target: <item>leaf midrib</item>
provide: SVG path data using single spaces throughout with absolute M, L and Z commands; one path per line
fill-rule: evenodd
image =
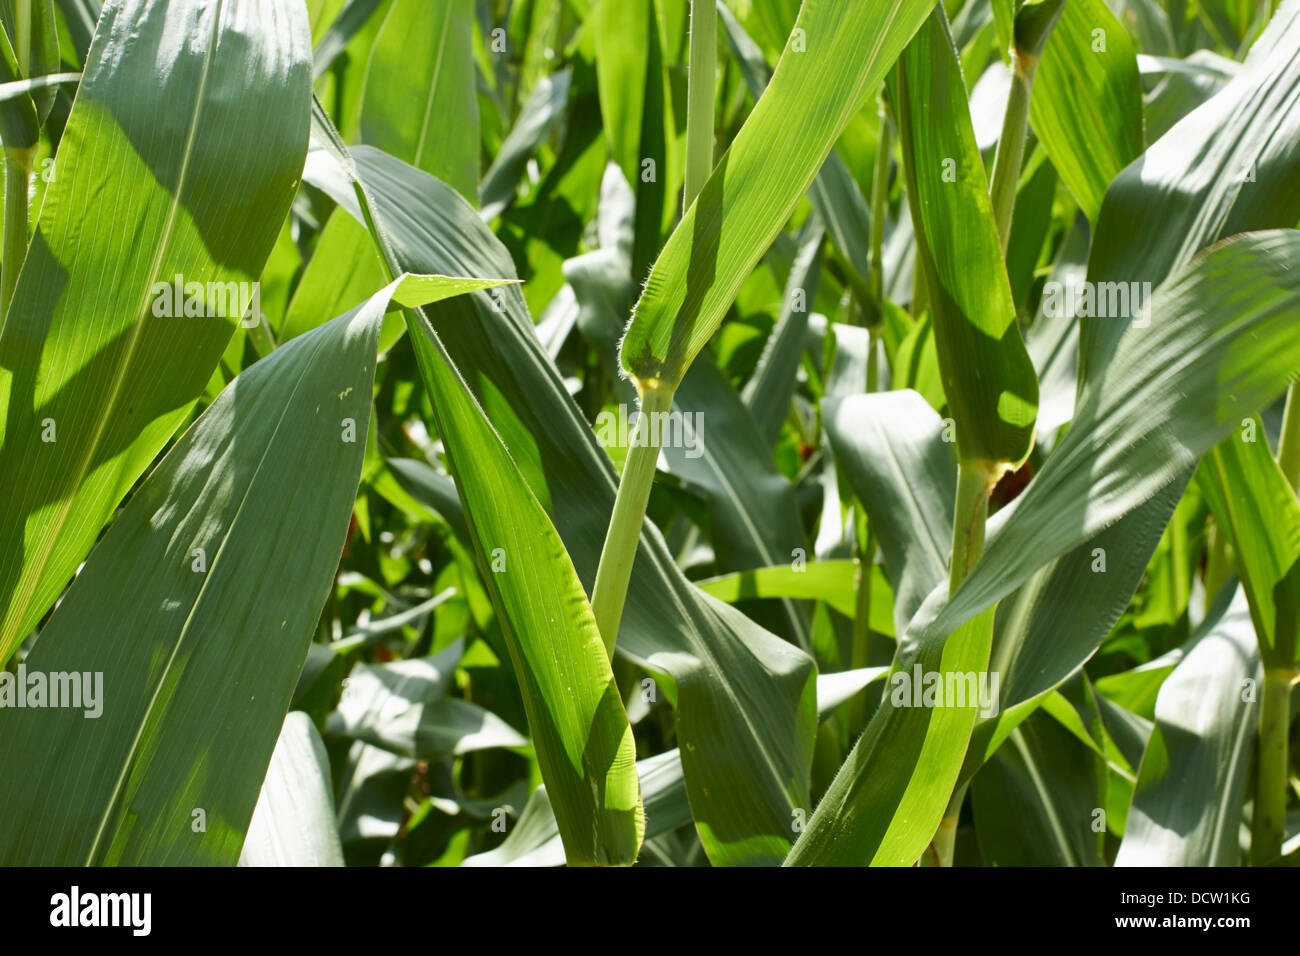
M 136 757 L 144 734 L 172 668 L 190 632 L 196 611 L 201 603 L 244 507 L 303 381 L 315 362 L 323 343 L 318 343 L 303 363 L 292 390 L 282 406 L 274 428 L 267 440 L 257 465 L 252 471 L 238 506 L 228 524 L 203 581 L 177 636 L 173 649 L 157 679 L 156 686 L 141 717 L 135 734 L 109 798 L 105 803 L 95 838 L 91 846 L 85 865 L 93 867 L 95 859 Z
M 452 2 L 448 0 L 444 4 L 444 15 L 437 53 L 432 74 L 432 81 L 426 101 L 425 110 L 412 164 L 422 168 L 421 161 L 423 154 L 442 67 L 452 10 Z
M 170 200 L 166 219 L 160 232 L 158 246 L 140 302 L 135 311 L 138 318 L 128 333 L 125 355 L 115 369 L 101 415 L 97 418 L 91 438 L 79 460 L 71 480 L 67 485 L 71 490 L 63 499 L 38 549 L 38 557 L 29 567 L 31 571 L 20 585 L 9 619 L 20 627 L 62 530 L 69 518 L 78 490 L 82 487 L 95 454 L 103 440 L 110 419 L 120 400 L 122 391 L 141 336 L 141 331 L 148 319 L 148 301 L 158 277 L 162 260 L 170 242 L 194 151 L 200 116 L 203 111 L 203 100 L 211 73 L 225 0 L 217 0 L 198 89 L 195 98 L 175 189 Z

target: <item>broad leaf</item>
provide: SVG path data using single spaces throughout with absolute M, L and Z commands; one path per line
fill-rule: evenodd
M 1033 128 L 1067 186 L 1091 222 L 1096 222 L 1107 187 L 1115 177 L 1144 151 L 1142 86 L 1132 40 L 1102 0 L 1067 0 L 1044 52 L 1035 77 L 1030 114 Z
M 29 825 L 0 832 L 0 859 L 9 864 L 234 864 L 346 537 L 365 445 L 380 322 L 391 299 L 416 304 L 438 297 L 437 281 L 415 277 L 393 283 L 364 305 L 278 349 L 235 380 L 174 446 L 140 487 L 87 562 L 21 666 L 30 674 L 76 673 L 102 684 L 102 717 L 86 720 L 82 710 L 5 709 L 0 715 L 0 798 Z M 206 828 L 192 827 L 200 810 Z
M 304 10 L 290 0 L 233 0 L 217 5 L 189 0 L 112 0 L 103 12 L 58 154 L 56 180 L 50 185 L 0 338 L 0 474 L 8 491 L 0 501 L 0 661 L 7 660 L 59 595 L 118 503 L 188 415 L 245 310 L 241 296 L 260 275 L 298 183 L 308 136 L 309 48 Z M 176 278 L 199 289 L 197 317 L 160 302 L 160 285 Z M 110 215 L 101 197 L 114 196 Z
M 1155 707 L 1156 724 L 1143 759 L 1116 866 L 1229 866 L 1241 864 L 1239 834 L 1259 711 L 1255 696 L 1247 692 L 1250 685 L 1260 686 L 1263 674 L 1246 599 L 1239 588 L 1227 589 L 1199 630 L 1188 643 L 1185 655 L 1162 685 Z
M 361 139 L 365 143 L 385 151 L 447 182 L 469 201 L 476 202 L 479 178 L 478 96 L 472 54 L 473 0 L 397 0 L 389 7 L 370 52 L 361 107 Z

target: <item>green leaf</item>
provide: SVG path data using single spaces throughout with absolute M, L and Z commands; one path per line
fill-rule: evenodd
M 1085 386 L 1071 428 L 1021 497 L 994 518 L 982 564 L 990 568 L 961 590 L 974 606 L 1001 598 L 1037 567 L 1097 534 L 1187 471 L 1244 418 L 1273 401 L 1300 371 L 1300 274 L 1290 265 L 1300 250 L 1300 232 L 1283 230 L 1248 234 L 1218 246 L 1172 276 L 1156 292 L 1135 322 L 1110 321 L 1124 328 L 1104 378 Z M 1103 484 L 1094 489 L 1095 476 L 1103 476 Z
M 371 49 L 363 93 L 360 122 L 362 142 L 383 150 L 447 182 L 472 204 L 477 200 L 479 176 L 479 112 L 472 44 L 473 0 L 395 0 L 388 10 Z
M 305 713 L 294 711 L 286 716 L 253 814 L 239 859 L 239 866 L 266 867 L 308 867 L 343 866 L 343 858 L 335 816 L 328 758 L 320 735 Z
M 313 58 L 313 79 L 325 73 L 367 23 L 375 12 L 390 0 L 345 0 L 346 4 L 318 41 Z M 313 31 L 314 37 L 319 31 Z
M 513 205 L 518 185 L 529 157 L 562 118 L 566 109 L 573 72 L 565 70 L 544 78 L 536 85 L 492 164 L 483 176 L 479 192 L 481 206 L 480 214 L 485 221 L 490 221 Z
M 1262 421 L 1251 418 L 1205 457 L 1196 478 L 1219 526 L 1232 544 L 1265 667 L 1292 670 L 1300 660 L 1300 506 L 1295 494 L 1269 450 Z
M 631 255 L 636 276 L 642 276 L 659 248 L 666 215 L 671 218 L 668 200 L 668 183 L 678 177 L 668 167 L 668 103 L 656 0 L 622 0 L 616 3 L 598 3 L 589 15 L 588 28 L 593 31 L 601 113 L 611 155 L 636 193 L 636 238 Z
M 499 848 L 465 859 L 462 866 L 557 866 L 565 861 L 554 816 L 544 785 L 532 793 L 522 815 Z M 691 815 L 683 774 L 680 750 L 675 748 L 637 762 L 637 769 L 646 807 L 648 840 L 690 823 Z M 824 720 L 834 709 L 883 675 L 885 668 L 870 668 L 818 677 L 818 718 Z
M 0 83 L 0 102 L 6 102 L 30 93 L 34 91 L 69 83 L 80 83 L 82 73 L 57 73 L 29 79 L 10 82 Z
M 738 571 L 767 566 L 794 559 L 800 551 L 806 554 L 806 544 L 793 486 L 777 469 L 750 412 L 720 370 L 708 358 L 693 365 L 674 397 L 674 411 L 679 413 L 689 441 L 664 444 L 660 456 L 685 485 L 708 502 L 712 544 L 721 570 Z M 808 626 L 801 608 L 785 600 L 779 633 L 788 634 L 805 651 L 810 649 Z
M 522 814 L 500 846 L 493 850 L 469 857 L 460 865 L 477 867 L 514 866 L 558 866 L 566 861 L 547 787 L 543 786 L 532 792 Z M 682 776 L 682 767 L 679 749 L 673 749 L 637 762 L 636 768 L 646 811 L 646 836 L 648 840 L 690 823 L 691 815 Z
M 58 154 L 58 178 L 50 185 L 0 340 L 0 406 L 6 409 L 0 440 L 0 473 L 8 490 L 0 502 L 0 661 L 7 660 L 59 595 L 118 503 L 190 412 L 242 315 L 155 316 L 159 283 L 250 283 L 259 277 L 294 194 L 307 142 L 309 81 L 307 25 L 300 3 L 236 0 L 217 5 L 188 0 L 115 0 L 104 11 Z M 90 215 L 104 196 L 114 196 L 113 215 Z M 128 39 L 134 50 L 166 51 L 166 55 L 123 55 Z
M 807 785 L 815 723 L 815 689 L 811 659 L 733 609 L 700 593 L 680 572 L 658 532 L 647 525 L 619 635 L 618 654 L 649 670 L 678 711 L 677 729 L 694 818 L 710 860 L 716 864 L 780 862 L 789 847 L 793 808 L 808 805 Z M 584 584 L 591 585 L 616 494 L 616 472 L 540 343 L 521 295 L 506 289 L 500 309 L 490 296 L 479 294 L 426 310 L 427 317 L 526 475 L 533 495 L 545 503 Z M 377 218 L 403 266 L 458 272 L 510 268 L 509 254 L 452 190 L 418 171 L 365 147 L 354 152 L 361 177 L 376 204 Z M 309 165 L 309 176 L 361 219 L 352 190 Z
M 423 313 L 409 312 L 408 328 L 465 512 L 482 575 L 505 635 L 535 746 L 571 864 L 632 864 L 640 849 L 644 832 L 644 813 L 635 772 L 634 741 L 604 647 L 580 579 L 542 502 L 532 492 L 521 469 L 458 370 L 435 328 Z M 396 271 L 405 259 L 388 237 L 410 233 L 391 227 L 399 217 L 369 197 L 360 178 L 354 181 L 365 198 L 367 218 L 385 224 L 382 249 L 389 271 Z M 463 200 L 455 199 L 462 222 L 480 223 Z M 484 259 L 469 232 L 445 237 L 448 244 L 458 238 Z
M 914 706 L 910 692 L 894 696 L 901 685 L 887 687 L 884 698 L 834 779 L 786 860 L 786 865 L 911 865 L 921 855 L 937 828 L 953 788 L 977 714 L 978 700 L 946 701 L 943 707 Z M 936 621 L 946 583 L 923 605 L 900 644 L 893 666 L 893 675 L 980 674 L 987 672 L 994 612 L 991 608 L 958 627 L 949 640 L 916 641 L 911 634 L 936 634 L 943 620 Z
M 1103 0 L 1067 0 L 1048 42 L 1035 76 L 1030 115 L 1033 129 L 1060 175 L 1091 222 L 1096 222 L 1107 187 L 1115 177 L 1144 151 L 1143 94 L 1133 42 Z
M 1160 539 L 1186 487 L 1186 478 L 1179 477 L 1134 514 L 1144 516 L 1140 522 L 1119 522 L 1038 570 L 999 606 L 989 670 L 1000 675 L 1000 712 L 995 716 L 977 722 L 962 778 L 968 778 L 999 747 L 1013 729 L 1034 712 L 1054 690 L 1077 672 L 1096 652 L 1128 606 L 1144 577 Z
M 410 789 L 411 778 L 416 766 L 415 761 L 357 741 L 348 752 L 336 791 L 340 838 L 350 857 L 359 849 L 372 849 L 378 844 L 374 854 L 376 861 L 384 847 L 397 835 L 406 812 L 404 801 Z
M 343 210 L 335 210 L 321 231 L 315 248 L 290 301 L 277 335 L 283 343 L 317 326 L 323 317 L 336 314 L 349 303 L 364 297 L 367 291 L 383 284 L 385 276 L 381 262 L 375 253 L 365 228 Z M 381 350 L 404 331 L 404 323 L 399 315 L 386 318 L 381 339 Z
M 712 542 L 719 569 L 732 571 L 772 565 L 793 558 L 806 545 L 792 485 L 777 469 L 750 412 L 720 370 L 710 360 L 695 364 L 676 394 L 666 430 L 670 438 L 660 452 L 667 469 L 708 503 Z M 566 262 L 564 268 L 579 305 L 578 326 L 613 374 L 617 375 L 617 341 L 622 330 L 621 318 L 635 293 L 630 256 L 634 242 L 629 191 L 617 166 L 608 166 L 602 190 L 599 230 L 602 248 Z M 619 383 L 620 410 L 599 413 L 595 429 L 607 448 L 617 447 L 627 454 L 617 425 L 619 416 L 626 414 L 636 395 L 628 383 Z M 809 648 L 808 626 L 801 608 L 786 601 L 780 611 L 778 632 L 792 637 L 805 651 Z
M 1084 389 L 1072 427 L 1022 496 L 992 519 L 985 553 L 946 606 L 943 584 L 933 591 L 899 643 L 896 671 L 980 673 L 989 665 L 989 646 L 980 620 L 1046 563 L 1092 539 L 1180 477 L 1246 415 L 1274 399 L 1300 368 L 1300 277 L 1290 265 L 1300 253 L 1300 232 L 1279 231 L 1249 235 L 1219 247 L 1171 278 L 1149 303 L 1150 325 L 1128 323 L 1103 380 Z M 937 826 L 958 774 L 974 719 L 974 709 L 895 707 L 885 698 L 791 853 L 790 863 L 910 863 L 920 855 Z
M 754 372 L 742 390 L 742 396 L 769 447 L 776 445 L 796 391 L 798 369 L 803 356 L 808 327 L 808 315 L 816 296 L 822 264 L 822 250 L 825 231 L 818 220 L 805 233 L 789 276 L 777 322 L 767 340 Z
M 1079 740 L 1045 713 L 1037 713 L 1013 732 L 1007 742 L 974 779 L 971 790 L 978 840 L 986 866 L 1096 866 L 1102 864 L 1103 831 L 1095 828 L 1099 789 L 1095 758 Z
M 870 235 L 870 213 L 861 189 L 838 153 L 832 150 L 823 164 L 808 194 L 818 216 L 827 229 L 849 266 L 848 279 L 863 306 L 871 309 L 873 300 L 868 286 Z M 746 85 L 757 104 L 771 79 L 771 71 L 763 52 L 747 33 L 722 0 L 718 0 L 717 13 L 729 45 L 745 79 Z M 809 300 L 815 297 L 815 284 L 807 287 Z
M 675 390 L 695 356 L 715 332 L 749 274 L 775 238 L 820 169 L 841 131 L 878 87 L 888 67 L 922 21 L 930 5 L 922 0 L 907 0 L 888 6 L 844 0 L 805 0 L 792 36 L 768 87 L 698 197 L 674 231 L 655 264 L 623 341 L 620 359 L 625 370 L 644 387 Z M 791 116 L 805 116 L 805 123 L 790 123 Z
M 855 615 L 859 568 L 855 560 L 827 560 L 811 562 L 804 566 L 782 565 L 760 568 L 721 575 L 696 582 L 697 586 L 714 597 L 732 604 L 742 600 L 770 598 L 788 598 L 823 601 L 845 616 L 851 618 Z M 894 593 L 880 568 L 875 566 L 872 575 L 871 629 L 892 638 L 895 625 L 890 610 L 894 603 Z
M 446 695 L 447 686 L 462 652 L 459 640 L 434 657 L 409 659 L 387 664 L 357 664 L 349 674 L 339 706 L 326 725 L 327 735 L 350 737 L 417 760 L 434 760 L 494 747 L 517 748 L 528 747 L 528 740 L 499 718 L 475 703 Z
M 958 455 L 964 461 L 981 461 L 992 469 L 1020 466 L 1032 448 L 1038 393 L 1036 374 L 1019 333 L 1013 299 L 988 193 L 988 182 L 975 140 L 958 59 L 942 10 L 937 8 L 903 54 L 889 87 L 898 119 L 917 245 L 918 264 L 925 273 L 943 386 L 955 424 Z
M 864 505 L 898 595 L 893 607 L 895 633 L 902 634 L 930 592 L 947 581 L 956 488 L 956 459 L 942 420 L 917 393 L 907 390 L 856 396 L 824 404 L 824 422 L 835 456 L 847 476 L 855 497 Z
M 29 674 L 80 673 L 102 682 L 102 716 L 86 720 L 82 710 L 5 709 L 0 736 L 0 797 L 30 825 L 0 832 L 0 861 L 27 864 L 228 865 L 236 861 L 272 751 L 343 548 L 361 468 L 381 318 L 403 283 L 395 282 L 357 309 L 291 342 L 235 379 L 174 446 L 133 497 L 96 548 L 21 666 Z M 432 295 L 426 283 L 415 283 L 402 298 L 418 301 Z M 206 831 L 191 828 L 194 808 L 205 812 Z
M 21 0 L 26 9 L 21 36 L 13 0 L 0 0 L 0 23 L 3 27 L 3 34 L 0 38 L 0 83 L 12 85 L 58 72 L 61 64 L 53 0 Z M 0 106 L 0 138 L 6 150 L 32 148 L 38 144 L 41 126 L 50 112 L 57 91 L 53 86 L 33 85 L 25 95 L 5 98 Z
M 1258 702 L 1244 691 L 1250 680 L 1258 687 L 1264 678 L 1245 594 L 1235 587 L 1227 589 L 1186 647 L 1186 654 L 1161 686 L 1155 709 L 1156 724 L 1140 766 L 1137 784 L 1116 866 L 1233 866 L 1242 863 L 1239 836 L 1258 717 Z
M 484 578 L 505 632 L 543 772 L 548 784 L 570 864 L 628 864 L 635 860 L 644 834 L 644 814 L 634 768 L 634 742 L 603 644 L 580 580 L 549 517 L 447 354 L 432 326 L 411 316 L 408 323 L 423 377 L 431 392 L 436 417 L 474 540 Z
M 1014 33 L 1015 19 L 1018 8 L 1022 5 L 1022 0 L 990 0 L 994 17 L 995 28 L 999 50 L 1005 56 L 1011 50 L 1014 40 Z
M 1090 282 L 1148 282 L 1155 286 L 1210 244 L 1243 231 L 1294 227 L 1300 220 L 1300 152 L 1293 147 L 1300 137 L 1300 112 L 1291 107 L 1300 91 L 1300 1 L 1286 0 L 1254 47 L 1240 72 L 1215 96 L 1180 121 L 1117 177 L 1108 191 L 1094 233 L 1088 272 Z M 1120 320 L 1092 317 L 1080 323 L 1080 383 L 1101 374 L 1126 325 Z

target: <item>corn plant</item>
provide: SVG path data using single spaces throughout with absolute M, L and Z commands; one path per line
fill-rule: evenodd
M 1300 655 L 1300 3 L 1024 0 L 0 0 L 0 128 L 5 174 L 0 311 L 0 863 L 86 865 L 1276 865 L 1300 861 L 1300 764 L 1293 741 Z

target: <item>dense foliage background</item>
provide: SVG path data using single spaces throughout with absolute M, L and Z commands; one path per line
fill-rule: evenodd
M 1300 860 L 1300 766 L 1294 758 L 1300 592 L 1300 232 L 1300 0 L 724 0 L 108 0 L 1 0 L 6 188 L 0 390 L 0 648 L 16 696 L 34 674 L 100 674 L 102 715 L 0 698 L 0 862 L 421 865 L 564 864 L 1272 865 Z M 624 534 L 630 584 L 593 588 L 614 515 Z M 648 455 L 631 447 L 641 400 L 670 423 Z M 226 282 L 247 293 L 235 308 L 211 309 Z

